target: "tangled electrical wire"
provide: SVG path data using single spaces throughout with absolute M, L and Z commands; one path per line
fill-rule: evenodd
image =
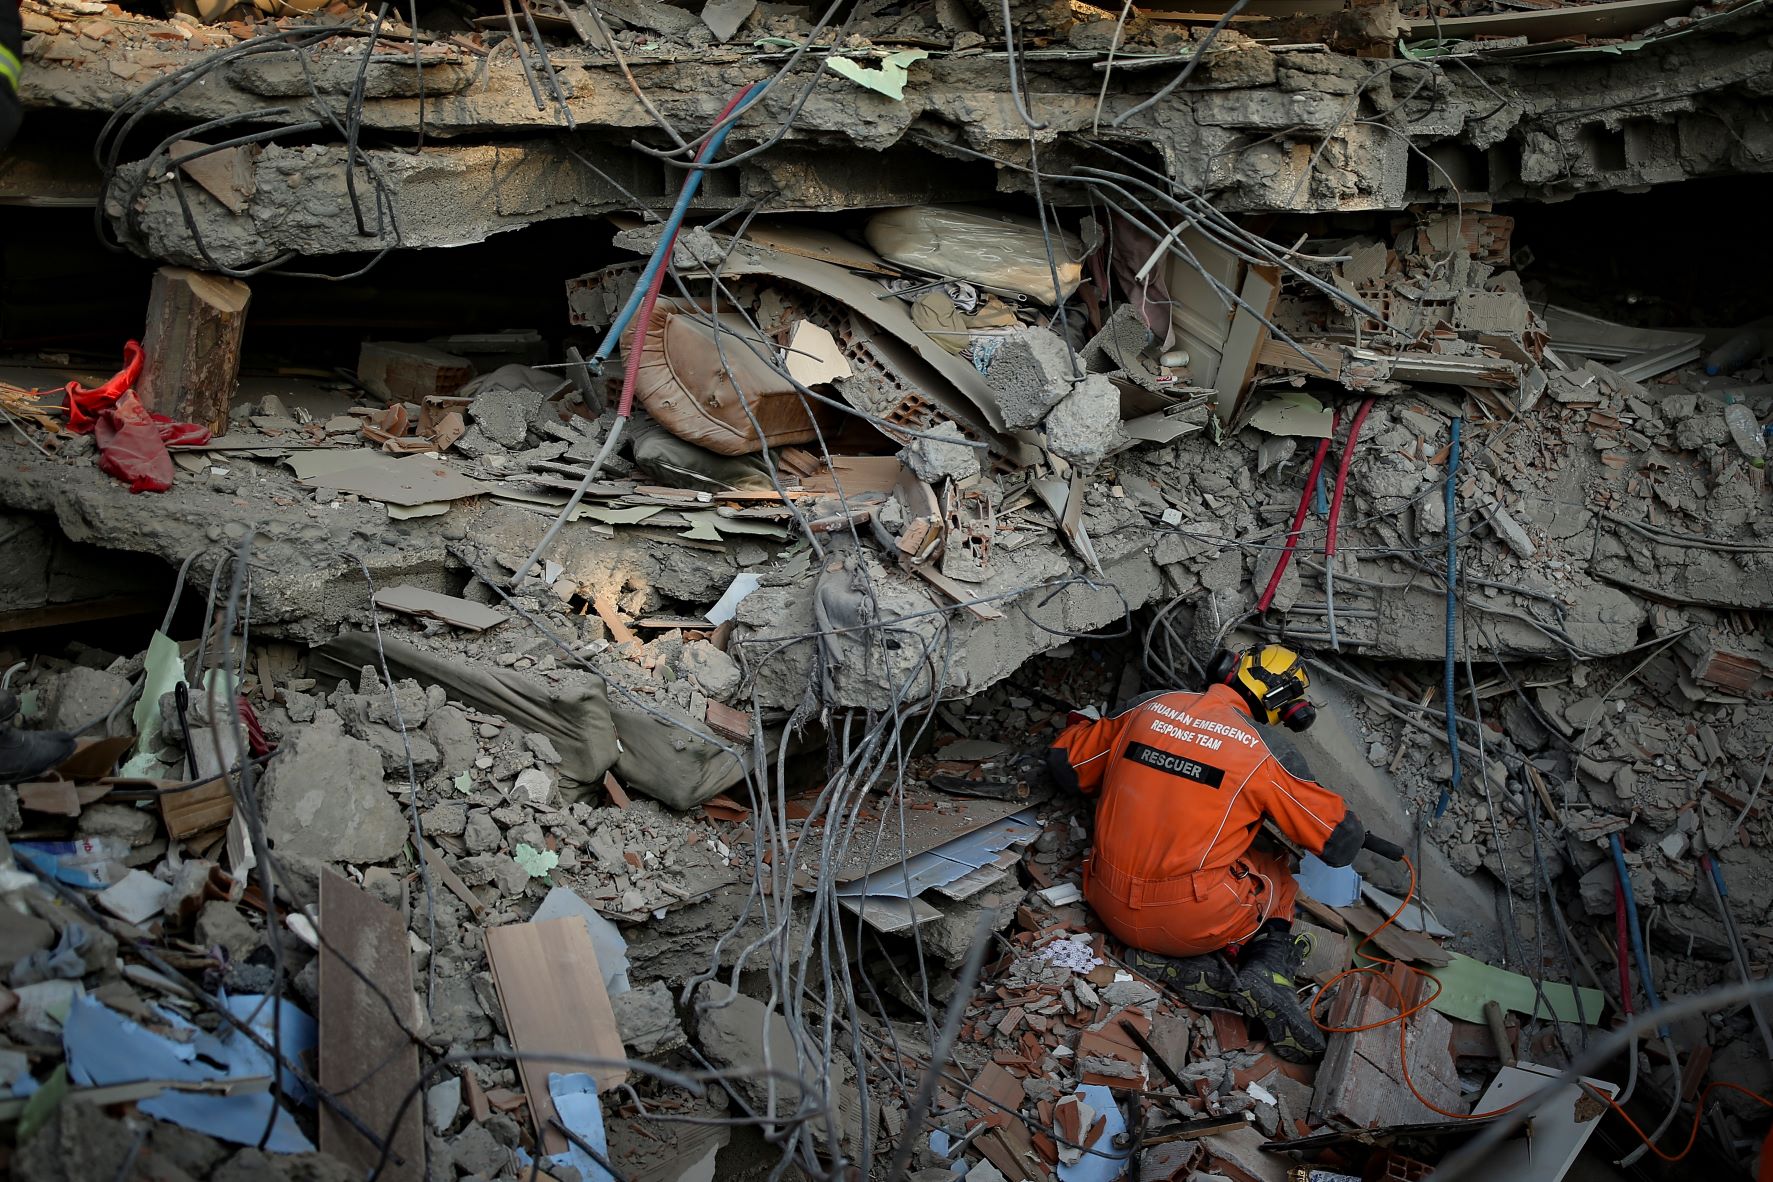
M 723 1093 L 738 1123 L 755 1124 L 782 1155 L 772 1179 L 796 1169 L 815 1179 L 903 1175 L 942 1082 L 966 1092 L 946 1061 L 990 941 L 979 933 L 944 1014 L 934 1006 L 924 943 L 915 924 L 909 934 L 916 979 L 905 983 L 921 1020 L 921 1045 L 909 1046 L 864 963 L 881 945 L 860 914 L 843 907 L 831 876 L 801 869 L 896 860 L 909 890 L 906 776 L 910 753 L 930 734 L 964 637 L 955 624 L 971 606 L 1011 602 L 1028 622 L 1054 636 L 1079 635 L 1042 616 L 1057 596 L 1077 588 L 1118 599 L 1120 619 L 1133 607 L 1114 583 L 1077 574 L 906 613 L 880 616 L 886 588 L 855 520 L 833 535 L 815 533 L 791 497 L 783 500 L 827 577 L 848 581 L 871 612 L 859 626 L 818 619 L 809 631 L 741 637 L 754 719 L 766 713 L 760 683 L 783 666 L 807 688 L 773 739 L 759 726 L 743 746 L 659 708 L 607 676 L 514 595 L 477 547 L 454 545 L 449 553 L 575 668 L 628 708 L 668 725 L 729 761 L 754 818 L 749 885 L 735 921 L 712 941 L 707 966 L 683 985 L 681 1000 L 704 1016 L 733 1003 L 741 975 L 761 973 L 770 1010 L 789 1033 L 790 1061 L 778 1063 L 776 1040 L 764 1039 L 762 1069 L 700 1067 L 683 1073 L 632 1060 L 630 1070 L 696 1095 Z M 112 114 L 95 150 L 107 187 L 130 212 L 153 180 L 169 175 L 187 229 L 207 266 L 241 278 L 287 266 L 293 254 L 241 270 L 224 266 L 205 242 L 190 203 L 181 166 L 211 153 L 325 131 L 345 142 L 346 188 L 359 233 L 379 249 L 369 264 L 346 275 L 287 272 L 329 279 L 354 279 L 401 243 L 400 221 L 383 172 L 360 143 L 365 75 L 391 5 L 384 0 L 370 25 L 310 25 L 258 36 L 151 84 Z M 1043 170 L 1039 117 L 1009 4 L 1002 2 L 1011 91 L 1028 136 L 1028 163 L 1003 159 L 919 129 L 911 134 L 935 150 L 987 161 L 1028 178 L 1057 294 L 1054 185 L 1070 186 L 1158 243 L 1154 256 L 1177 260 L 1202 276 L 1225 308 L 1250 313 L 1283 343 L 1292 338 L 1203 265 L 1182 236 L 1190 229 L 1243 262 L 1277 268 L 1308 288 L 1381 323 L 1381 315 L 1335 287 L 1312 260 L 1231 220 L 1200 192 L 1098 140 L 1086 145 L 1093 161 L 1062 173 Z M 840 11 L 837 0 L 747 101 L 687 141 L 646 96 L 613 39 L 605 36 L 633 92 L 672 146 L 634 145 L 673 168 L 700 172 L 739 167 L 786 138 L 824 75 L 825 57 L 812 51 Z M 293 57 L 309 87 L 306 101 L 233 114 L 160 140 L 136 166 L 119 164 L 130 135 L 214 69 L 264 53 Z M 728 379 L 726 348 L 747 349 L 793 384 L 816 431 L 816 452 L 829 466 L 833 456 L 814 404 L 860 416 L 897 435 L 913 434 L 795 382 L 722 276 L 723 258 L 685 276 L 667 260 L 666 275 L 711 328 Z M 394 1160 L 394 1129 L 438 1075 L 467 1062 L 542 1059 L 590 1067 L 608 1063 L 544 1049 L 438 1056 L 408 1088 L 387 1129 L 370 1129 L 351 1110 L 348 1087 L 328 1093 L 283 1054 L 277 1025 L 269 1041 L 235 1023 L 380 1151 L 374 1179 Z M 514 51 L 538 111 L 551 99 L 568 131 L 575 126 L 571 107 L 526 0 L 502 5 Z M 244 758 L 231 770 L 230 787 L 249 837 L 264 899 L 309 906 L 266 842 L 254 785 L 259 763 Z M 233 557 L 217 664 L 237 681 L 244 669 L 251 618 L 251 534 Z M 403 748 L 408 819 L 416 849 L 424 850 L 422 788 L 383 645 L 370 565 L 353 554 L 364 580 L 381 674 Z M 1142 661 L 1153 681 L 1182 685 L 1181 662 L 1199 663 L 1171 625 L 1183 596 L 1157 607 L 1146 625 Z M 316 85 L 311 52 L 334 37 L 367 37 L 351 93 L 341 112 Z M 745 125 L 753 146 L 722 159 L 700 158 L 795 74 L 813 58 L 772 131 Z M 874 1087 L 857 1088 L 855 1121 L 840 1111 L 844 1065 L 902 1100 L 907 1116 L 893 1144 L 880 1143 Z M 823 735 L 823 780 L 812 800 L 789 807 L 790 761 L 798 742 Z M 1181 88 L 1244 0 L 1237 0 L 1172 83 L 1111 121 L 1116 128 Z M 423 1048 L 399 1006 L 329 940 L 322 924 L 320 946 L 377 994 L 401 1030 Z M 295 121 L 195 149 L 176 149 L 179 140 L 294 117 Z M 284 997 L 284 935 L 275 921 L 267 927 L 276 967 L 274 1006 Z M 246 750 L 239 713 L 221 702 L 228 678 L 211 680 L 211 709 L 232 716 L 237 750 Z M 1389 554 L 1433 576 L 1424 547 L 1355 548 Z M 438 918 L 427 861 L 417 859 L 432 947 Z M 655 1109 L 626 1084 L 624 1096 L 648 1119 L 703 1121 Z M 1216 544 L 1261 550 L 1269 543 L 1176 530 Z M 777 458 L 766 444 L 760 454 L 773 488 L 786 488 Z M 854 5 L 830 35 L 841 46 L 861 5 Z M 1578 652 L 1557 622 L 1533 625 Z M 428 962 L 424 995 L 429 1012 L 435 987 L 435 961 Z M 758 207 L 751 206 L 728 243 L 729 256 Z M 1217 641 L 1254 615 L 1220 620 Z M 233 1021 L 216 999 L 195 989 L 193 997 Z M 210 584 L 212 608 L 226 562 L 217 562 Z M 367 205 L 355 181 L 360 168 L 371 184 Z M 1467 645 L 1467 673 L 1474 713 L 1479 709 Z M 410 23 L 416 65 L 420 49 L 416 10 Z M 1463 719 L 1481 746 L 1482 718 Z M 741 392 L 741 404 L 759 438 L 764 434 Z M 750 330 L 737 333 L 726 319 L 736 314 Z M 1062 297 L 1052 321 L 1067 323 Z M 1365 87 L 1348 104 L 1351 119 Z

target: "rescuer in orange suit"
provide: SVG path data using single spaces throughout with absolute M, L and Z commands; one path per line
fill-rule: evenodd
M 1110 933 L 1133 949 L 1135 964 L 1198 1008 L 1236 1011 L 1263 1021 L 1275 1053 L 1303 1062 L 1323 1054 L 1324 1038 L 1299 1003 L 1293 979 L 1310 950 L 1308 937 L 1291 932 L 1296 889 L 1287 855 L 1255 844 L 1264 817 L 1271 819 L 1288 838 L 1334 867 L 1349 865 L 1367 838 L 1363 825 L 1338 795 L 1317 783 L 1293 746 L 1282 739 L 1272 749 L 1256 722 L 1303 731 L 1316 717 L 1306 694 L 1310 679 L 1298 654 L 1270 643 L 1215 658 L 1205 692 L 1160 692 L 1137 699 L 1112 717 L 1076 722 L 1060 734 L 1047 757 L 1056 782 L 1099 797 L 1093 850 L 1084 870 L 1084 897 Z

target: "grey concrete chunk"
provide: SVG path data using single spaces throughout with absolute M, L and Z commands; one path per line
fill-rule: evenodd
M 469 417 L 486 437 L 507 448 L 521 447 L 525 441 L 531 420 L 535 417 L 545 397 L 540 391 L 498 389 L 485 391 L 476 397 L 469 407 Z
M 329 862 L 379 862 L 397 855 L 408 837 L 408 823 L 382 781 L 382 760 L 372 746 L 338 732 L 312 727 L 297 731 L 285 741 L 267 767 L 263 786 L 266 832 L 277 852 L 297 854 Z
M 647 986 L 611 996 L 610 1000 L 618 1029 L 625 1047 L 632 1054 L 644 1057 L 660 1055 L 686 1046 L 688 1040 L 677 1014 L 672 992 L 664 981 L 654 981 Z
M 370 745 L 380 757 L 385 774 L 403 780 L 407 776 L 406 761 L 409 750 L 413 765 L 414 773 L 422 779 L 438 769 L 440 756 L 437 748 L 423 733 L 410 726 L 406 730 L 404 742 L 401 733 L 386 725 L 372 723 L 359 728 L 362 739 Z
M 1106 376 L 1092 375 L 1078 384 L 1047 416 L 1045 422 L 1048 445 L 1054 452 L 1073 463 L 1091 465 L 1102 460 L 1119 435 L 1120 411 L 1120 392 Z
M 964 480 L 977 475 L 980 470 L 979 450 L 969 445 L 959 427 L 951 422 L 945 422 L 929 429 L 928 434 L 939 438 L 918 437 L 911 439 L 899 453 L 899 458 L 919 479 L 933 483 L 946 479 Z
M 197 918 L 195 925 L 196 942 L 207 948 L 218 946 L 225 948 L 233 962 L 244 961 L 257 947 L 260 941 L 260 934 L 232 903 L 217 899 L 205 903 Z
M 56 676 L 45 697 L 44 728 L 54 730 L 73 730 L 110 711 L 129 693 L 131 687 L 128 679 L 105 671 L 75 665 Z M 122 725 L 127 726 L 126 714 Z
M 439 770 L 452 776 L 470 767 L 479 752 L 472 725 L 462 711 L 454 706 L 445 705 L 435 710 L 426 721 L 423 728 L 425 734 L 435 746 L 439 754 Z
M 685 645 L 680 657 L 679 666 L 681 672 L 694 680 L 708 697 L 724 702 L 730 701 L 739 688 L 742 677 L 738 664 L 725 652 L 707 641 L 694 641 Z
M 1071 359 L 1063 339 L 1051 331 L 1038 328 L 1026 328 L 1009 335 L 992 356 L 985 375 L 987 382 L 997 394 L 999 410 L 1007 427 L 1014 429 L 1033 427 L 1070 392 L 1072 382 Z

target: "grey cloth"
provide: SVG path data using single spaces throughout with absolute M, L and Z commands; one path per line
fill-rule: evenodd
M 705 490 L 746 490 L 767 491 L 773 488 L 760 456 L 722 456 L 679 438 L 638 410 L 629 422 L 628 431 L 636 463 L 672 486 Z
M 387 637 L 384 646 L 390 675 L 442 686 L 454 698 L 486 712 L 502 716 L 526 732 L 547 735 L 561 756 L 558 772 L 581 782 L 595 782 L 618 761 L 617 730 L 602 683 L 555 689 L 540 679 L 517 671 L 486 668 Z M 373 636 L 350 631 L 310 653 L 309 671 L 324 687 L 343 679 L 355 683 L 362 666 L 380 669 Z
M 695 807 L 743 780 L 754 755 L 751 742 L 727 744 L 738 754 L 733 754 L 691 732 L 710 733 L 705 725 L 693 721 L 669 704 L 657 708 L 660 712 L 678 720 L 681 726 L 618 701 L 611 708 L 621 739 L 621 754 L 615 765 L 616 776 L 625 784 L 679 811 Z M 766 755 L 775 750 L 776 736 L 768 736 L 765 743 Z

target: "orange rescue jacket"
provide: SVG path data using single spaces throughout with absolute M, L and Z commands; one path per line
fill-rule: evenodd
M 1245 856 L 1266 815 L 1293 841 L 1332 865 L 1347 865 L 1361 848 L 1365 828 L 1338 795 L 1315 782 L 1297 759 L 1297 774 L 1281 765 L 1235 690 L 1218 684 L 1201 693 L 1171 692 L 1148 696 L 1106 719 L 1076 723 L 1060 734 L 1048 756 L 1056 781 L 1102 797 L 1096 815 L 1095 844 L 1087 870 L 1087 890 L 1132 908 L 1203 903 L 1229 879 L 1245 878 Z

